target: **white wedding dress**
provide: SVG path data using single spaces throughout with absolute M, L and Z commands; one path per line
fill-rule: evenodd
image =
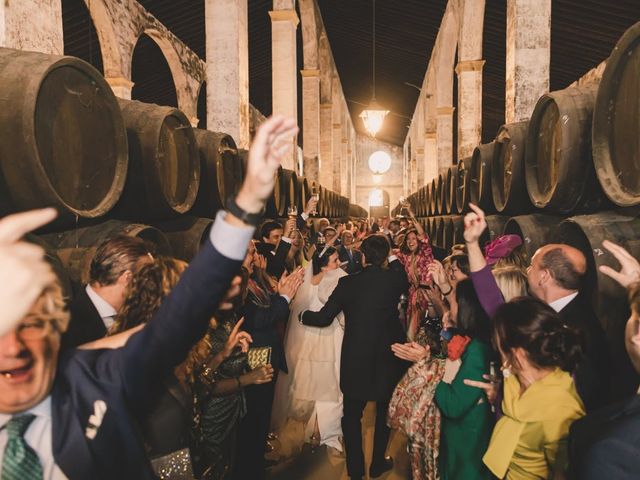
M 287 457 L 297 452 L 313 433 L 317 419 L 321 445 L 328 445 L 342 452 L 342 446 L 338 438 L 342 435 L 341 425 L 342 411 L 342 395 L 339 384 L 340 360 L 342 341 L 344 333 L 344 318 L 342 312 L 337 316 L 329 327 L 321 328 L 302 325 L 298 319 L 299 314 L 306 310 L 317 311 L 321 309 L 335 288 L 340 278 L 347 275 L 342 269 L 327 271 L 318 285 L 311 285 L 312 269 L 310 264 L 306 269 L 304 282 L 298 290 L 290 308 L 290 315 L 284 345 L 289 374 L 280 373 L 277 380 L 272 419 L 272 430 L 278 433 L 282 456 Z

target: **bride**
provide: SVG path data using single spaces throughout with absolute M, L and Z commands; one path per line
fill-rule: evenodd
M 339 385 L 340 357 L 344 328 L 344 318 L 341 312 L 328 328 L 319 328 L 302 325 L 298 320 L 300 313 L 306 310 L 320 311 L 341 278 L 347 275 L 340 267 L 339 255 L 334 247 L 326 247 L 314 254 L 311 264 L 306 268 L 304 281 L 291 304 L 290 316 L 284 345 L 289 374 L 280 373 L 277 380 L 272 421 L 272 428 L 277 434 L 280 445 L 277 456 L 281 458 L 287 458 L 300 451 L 304 443 L 310 443 L 314 446 L 326 445 L 342 453 L 341 435 L 342 395 Z

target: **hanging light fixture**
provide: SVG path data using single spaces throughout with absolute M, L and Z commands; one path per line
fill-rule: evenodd
M 360 117 L 363 121 L 365 128 L 371 136 L 375 137 L 379 130 L 381 129 L 384 119 L 389 112 L 376 101 L 375 95 L 376 91 L 375 80 L 375 0 L 371 3 L 373 4 L 372 40 L 372 51 L 373 93 L 372 98 L 367 108 L 361 112 Z

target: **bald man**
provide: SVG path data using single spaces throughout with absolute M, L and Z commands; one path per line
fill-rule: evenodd
M 605 333 L 593 310 L 588 298 L 580 294 L 586 270 L 586 260 L 582 252 L 575 248 L 564 244 L 549 244 L 538 249 L 532 258 L 530 266 L 527 270 L 528 281 L 531 294 L 548 304 L 558 313 L 566 324 L 583 332 L 585 342 L 584 359 L 575 373 L 576 386 L 588 412 L 607 404 L 608 399 L 610 358 Z

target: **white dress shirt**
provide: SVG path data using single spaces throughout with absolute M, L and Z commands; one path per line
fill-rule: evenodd
M 114 322 L 117 312 L 114 307 L 105 300 L 88 284 L 85 289 L 86 292 L 89 298 L 98 312 L 104 324 L 106 329 L 108 330 Z
M 66 480 L 67 478 L 61 470 L 55 463 L 52 448 L 51 395 L 49 395 L 40 403 L 31 409 L 23 413 L 30 413 L 36 416 L 25 432 L 24 437 L 27 444 L 33 448 L 38 455 L 43 471 L 43 480 Z M 4 453 L 8 440 L 8 434 L 5 427 L 13 415 L 0 413 L 0 464 L 2 464 Z
M 578 294 L 578 292 L 574 292 L 574 293 L 558 299 L 554 301 L 549 303 L 549 306 L 555 310 L 558 313 L 570 303 Z

